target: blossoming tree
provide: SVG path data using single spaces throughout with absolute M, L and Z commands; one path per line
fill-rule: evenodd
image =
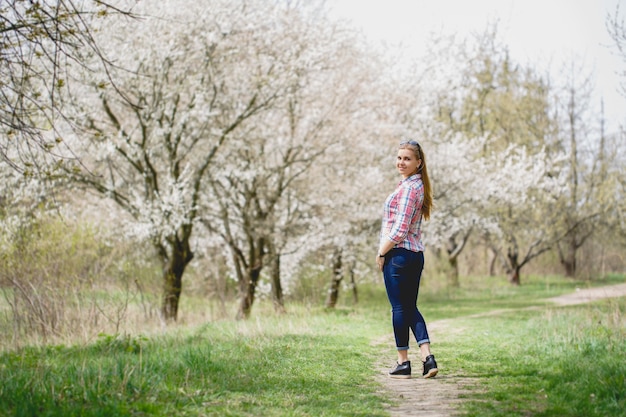
M 139 20 L 119 20 L 101 29 L 99 35 L 108 40 L 107 49 L 121 66 L 115 73 L 119 88 L 129 100 L 121 100 L 107 84 L 104 75 L 94 79 L 92 74 L 84 74 L 89 88 L 73 91 L 72 104 L 82 110 L 75 112 L 74 121 L 83 120 L 84 133 L 76 141 L 75 148 L 80 147 L 82 165 L 76 165 L 69 173 L 73 182 L 112 199 L 131 216 L 127 232 L 152 240 L 162 262 L 164 283 L 162 313 L 166 320 L 176 319 L 185 268 L 194 256 L 191 238 L 204 206 L 203 199 L 214 198 L 211 194 L 206 195 L 212 172 L 233 167 L 220 164 L 232 156 L 221 154 L 232 137 L 241 138 L 252 129 L 258 117 L 272 108 L 277 101 L 287 93 L 298 73 L 307 71 L 310 62 L 297 56 L 299 45 L 292 45 L 285 39 L 292 10 L 281 4 L 269 4 L 259 1 L 236 2 L 215 0 L 202 2 L 158 1 L 143 1 L 135 14 L 146 16 Z
M 93 36 L 92 25 L 108 15 L 131 15 L 132 1 L 120 8 L 107 1 L 43 0 L 35 1 L 5 0 L 0 3 L 0 84 L 0 159 L 13 168 L 28 175 L 41 175 L 44 179 L 55 174 L 55 164 L 62 163 L 63 151 L 56 151 L 61 146 L 67 152 L 57 128 L 59 122 L 65 120 L 66 114 L 60 99 L 61 92 L 72 80 L 66 77 L 67 64 L 82 61 L 87 53 L 98 58 L 92 62 L 104 71 L 110 63 Z

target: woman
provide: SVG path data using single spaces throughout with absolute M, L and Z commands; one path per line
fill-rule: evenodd
M 432 195 L 424 153 L 417 141 L 407 141 L 400 144 L 397 156 L 396 167 L 402 178 L 397 188 L 387 199 L 385 203 L 381 234 L 381 240 L 376 260 L 378 267 L 383 273 L 387 293 L 392 309 L 392 321 L 398 356 L 397 366 L 388 373 L 393 378 L 411 378 L 411 365 L 408 359 L 409 339 L 409 328 L 413 332 L 420 350 L 423 367 L 423 377 L 427 378 L 434 377 L 438 371 L 436 361 L 430 350 L 430 341 L 424 319 L 416 306 L 421 276 L 424 264 L 424 247 L 421 237 L 421 229 L 422 219 L 429 220 L 432 203 Z

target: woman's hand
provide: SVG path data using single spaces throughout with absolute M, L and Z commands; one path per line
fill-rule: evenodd
M 381 272 L 383 269 L 384 264 L 385 260 L 385 257 L 381 257 L 377 252 L 376 258 L 376 262 L 379 269 Z

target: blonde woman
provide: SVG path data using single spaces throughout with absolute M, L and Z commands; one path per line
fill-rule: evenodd
M 408 358 L 410 330 L 412 331 L 420 350 L 424 378 L 434 377 L 438 372 L 437 364 L 430 350 L 430 341 L 425 321 L 417 306 L 417 300 L 424 261 L 424 248 L 421 229 L 423 219 L 429 220 L 432 203 L 432 193 L 423 150 L 417 141 L 401 142 L 397 154 L 396 167 L 402 178 L 396 189 L 385 201 L 380 244 L 376 260 L 378 267 L 383 273 L 387 293 L 392 309 L 392 321 L 398 357 L 396 367 L 389 372 L 391 378 L 411 378 L 411 363 Z

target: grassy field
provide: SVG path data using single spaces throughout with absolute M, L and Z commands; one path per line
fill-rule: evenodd
M 476 383 L 463 408 L 471 416 L 623 416 L 626 409 L 626 309 L 626 298 L 595 302 L 582 306 L 511 312 L 471 319 L 459 319 L 453 323 L 464 331 L 446 337 L 437 348 L 449 373 L 475 378 Z
M 154 335 L 101 335 L 95 342 L 84 345 L 29 347 L 0 354 L 0 415 L 16 416 L 384 416 L 387 401 L 376 382 L 375 360 L 384 354 L 392 364 L 395 357 L 392 347 L 371 343 L 390 333 L 389 309 L 382 286 L 362 286 L 358 306 L 347 303 L 333 311 L 290 304 L 287 315 L 276 316 L 269 305 L 257 304 L 250 320 L 243 322 L 223 321 L 169 329 Z M 455 331 L 432 335 L 441 372 L 476 380 L 459 411 L 471 416 L 622 416 L 626 407 L 626 298 L 607 300 L 587 305 L 557 308 L 546 303 L 544 299 L 590 285 L 556 277 L 529 277 L 521 287 L 511 287 L 500 278 L 463 280 L 463 288 L 451 290 L 425 284 L 420 299 L 421 308 L 428 321 L 451 319 L 446 325 Z M 601 286 L 625 281 L 622 276 L 592 283 Z M 499 314 L 468 318 L 468 315 L 499 309 Z

